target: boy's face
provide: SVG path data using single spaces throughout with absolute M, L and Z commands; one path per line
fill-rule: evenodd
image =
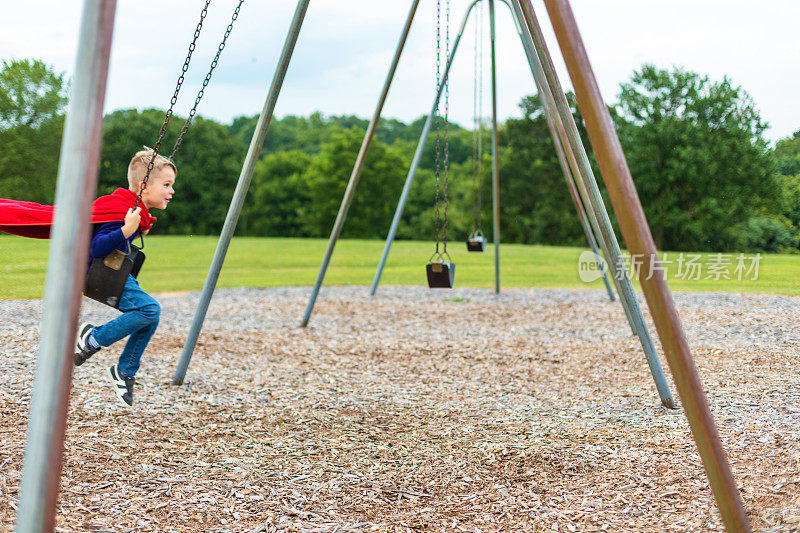
M 166 209 L 168 204 L 175 192 L 173 188 L 176 177 L 174 170 L 169 167 L 164 167 L 158 171 L 152 171 L 146 187 L 142 194 L 142 201 L 148 210 L 153 208 L 162 209 Z

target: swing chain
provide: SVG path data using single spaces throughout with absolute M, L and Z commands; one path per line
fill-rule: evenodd
M 473 70 L 475 74 L 473 78 L 473 133 L 472 137 L 473 143 L 472 158 L 472 168 L 473 178 L 472 182 L 473 190 L 473 213 L 472 228 L 470 236 L 474 235 L 476 228 L 475 214 L 474 214 L 476 206 L 477 158 L 477 99 L 478 41 L 478 30 L 480 23 L 480 6 L 479 8 L 474 31 L 475 42 L 474 40 Z
M 163 139 L 166 133 L 167 127 L 173 114 L 173 109 L 177 101 L 180 90 L 185 79 L 185 75 L 188 70 L 193 53 L 196 47 L 197 41 L 201 33 L 202 28 L 211 0 L 206 0 L 204 6 L 201 11 L 200 19 L 195 29 L 193 39 L 189 45 L 189 49 L 176 84 L 174 92 L 170 101 L 170 106 L 165 115 L 165 117 L 156 142 L 153 148 L 153 154 L 150 159 L 134 205 L 134 210 L 141 201 L 141 198 L 155 164 L 155 159 L 158 154 Z
M 483 168 L 483 98 L 484 80 L 483 76 L 484 56 L 484 15 L 485 9 L 480 9 L 480 42 L 479 81 L 478 112 L 479 131 L 478 142 L 478 180 L 482 176 Z M 480 187 L 480 181 L 478 181 L 478 198 L 477 221 L 478 230 L 482 235 L 481 224 L 482 197 Z
M 446 247 L 447 243 L 448 178 L 449 162 L 449 142 L 448 125 L 449 103 L 449 79 L 446 75 L 444 79 L 445 91 L 445 104 L 444 117 L 439 113 L 439 100 L 437 99 L 434 111 L 436 127 L 435 150 L 435 192 L 434 215 L 435 250 L 432 258 L 436 257 L 440 261 L 444 261 L 445 256 L 449 258 Z M 441 0 L 437 0 L 436 25 L 436 85 L 437 93 L 442 82 L 441 65 Z M 450 38 L 449 32 L 450 12 L 450 1 L 446 0 L 445 56 L 449 62 Z M 441 119 L 444 118 L 444 153 L 442 158 L 441 133 Z M 443 216 L 440 216 L 440 189 L 442 193 Z M 440 225 L 442 232 L 442 249 L 440 253 Z
M 223 38 L 219 45 L 215 56 L 211 63 L 210 68 L 197 95 L 193 106 L 189 113 L 187 120 L 185 122 L 171 153 L 169 159 L 173 160 L 181 146 L 183 138 L 188 130 L 192 120 L 196 113 L 197 108 L 204 95 L 204 92 L 209 83 L 213 73 L 219 61 L 221 54 L 225 47 L 228 38 L 233 28 L 234 23 L 237 19 L 244 0 L 239 0 L 224 34 Z
M 444 124 L 444 139 L 445 143 L 444 152 L 444 205 L 443 228 L 443 255 L 447 255 L 448 207 L 448 188 L 449 166 L 449 83 L 449 76 L 447 76 L 445 82 L 445 101 Z M 450 0 L 446 0 L 446 25 L 445 30 L 446 38 L 445 53 L 448 63 L 450 59 Z
M 483 163 L 482 146 L 483 131 L 482 114 L 483 91 L 483 6 L 482 3 L 479 7 L 475 30 L 474 59 L 473 100 L 473 220 L 471 237 L 477 237 L 479 232 L 481 233 L 481 217 L 482 201 L 480 187 L 480 176 L 482 176 Z
M 438 98 L 434 111 L 434 117 L 436 130 L 435 143 L 435 192 L 434 215 L 435 251 L 432 257 L 437 257 L 441 262 L 441 255 L 439 249 L 439 227 L 440 219 L 439 204 L 440 182 L 440 162 L 441 158 L 440 149 L 440 139 L 441 135 L 440 130 L 439 103 Z M 440 25 L 441 27 L 441 0 L 437 0 L 436 7 L 436 88 L 437 93 L 441 84 L 440 63 L 441 39 Z

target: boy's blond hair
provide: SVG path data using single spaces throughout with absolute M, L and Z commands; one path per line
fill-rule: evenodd
M 138 193 L 140 185 L 146 174 L 148 165 L 155 151 L 151 149 L 145 149 L 136 153 L 131 160 L 128 167 L 127 176 L 130 190 L 134 191 Z M 165 167 L 170 167 L 177 175 L 177 170 L 175 164 L 167 158 L 159 154 L 156 156 L 151 176 Z

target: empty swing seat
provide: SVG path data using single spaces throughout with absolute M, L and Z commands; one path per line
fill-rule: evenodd
M 467 250 L 470 252 L 484 252 L 486 248 L 487 242 L 487 238 L 484 236 L 475 236 L 467 239 Z
M 454 283 L 454 276 L 455 264 L 449 261 L 444 261 L 440 262 L 432 262 L 426 265 L 426 271 L 429 288 L 452 288 Z

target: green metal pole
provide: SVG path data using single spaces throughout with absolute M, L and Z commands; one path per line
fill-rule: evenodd
M 249 184 L 269 127 L 275 107 L 310 0 L 300 0 L 297 5 L 269 91 L 257 123 L 223 227 L 190 329 L 171 383 L 177 385 L 183 384 L 219 275 L 242 208 Z
M 60 154 L 56 194 L 56 210 L 52 229 L 34 384 L 30 408 L 15 531 L 22 533 L 36 533 L 54 531 L 73 363 L 73 352 L 81 303 L 81 292 L 85 279 L 89 244 L 91 203 L 95 195 L 102 139 L 102 118 L 117 0 L 88 0 L 84 3 L 75 72 L 70 93 L 70 106 L 66 116 Z
M 413 0 L 405 25 L 398 44 L 376 108 L 364 138 L 352 172 L 330 236 L 327 248 L 301 323 L 301 327 L 307 326 L 328 267 L 334 248 L 339 237 L 363 169 L 364 162 L 380 118 L 383 106 L 387 96 L 419 3 L 419 0 Z
M 499 295 L 500 289 L 500 236 L 499 191 L 499 161 L 498 138 L 497 111 L 496 55 L 495 20 L 494 0 L 489 0 L 490 39 L 491 47 L 491 83 L 492 105 L 492 181 L 493 229 L 494 258 L 495 272 L 495 293 Z
M 598 190 L 593 199 L 591 183 L 595 181 L 585 150 L 578 134 L 569 107 L 558 83 L 554 69 L 546 72 L 543 66 L 547 61 L 540 59 L 532 33 L 526 22 L 522 10 L 518 7 L 517 17 L 524 23 L 523 42 L 527 42 L 533 53 L 529 56 L 530 64 L 539 92 L 556 127 L 561 144 L 568 159 L 574 181 L 586 210 L 586 214 L 603 251 L 629 325 L 633 334 L 641 337 L 633 316 L 638 305 L 630 285 L 614 235 Z M 644 352 L 656 354 L 651 341 L 642 338 Z M 566 124 L 570 125 L 571 136 L 567 133 Z M 545 43 L 542 38 L 539 43 Z M 581 154 L 580 160 L 576 154 Z
M 539 93 L 542 101 L 543 112 L 556 152 L 559 163 L 588 244 L 592 251 L 610 300 L 615 301 L 614 291 L 608 278 L 608 270 L 600 253 L 594 231 L 589 221 L 587 213 L 577 190 L 574 178 L 565 154 L 569 147 L 563 144 L 556 123 L 559 119 L 557 115 L 553 110 L 552 96 L 547 90 L 548 88 L 529 34 L 523 30 L 522 15 L 517 4 L 511 5 L 508 0 L 502 0 L 509 8 L 524 50 Z M 634 334 L 636 333 L 630 320 L 627 304 L 622 304 Z M 570 159 L 574 162 L 576 157 L 570 152 Z M 573 167 L 577 169 L 576 162 Z
M 528 0 L 523 0 L 522 9 L 526 25 L 538 55 L 537 65 L 541 65 L 550 93 L 555 98 L 555 107 L 558 112 L 562 125 L 566 127 L 566 142 L 579 157 L 578 171 L 581 179 L 577 182 L 586 203 L 590 208 L 597 220 L 602 245 L 615 279 L 619 282 L 618 286 L 621 304 L 627 303 L 628 316 L 642 345 L 647 362 L 663 405 L 669 408 L 676 408 L 651 337 L 648 330 L 635 292 L 622 260 L 622 254 L 585 150 L 563 90 L 560 84 L 541 30 Z M 524 9 L 526 5 L 531 8 L 528 12 Z

